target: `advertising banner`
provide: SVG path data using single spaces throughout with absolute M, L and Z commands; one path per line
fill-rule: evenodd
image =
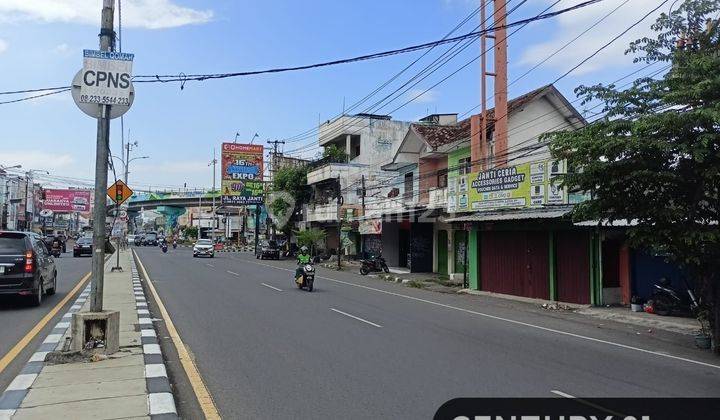
M 544 205 L 567 204 L 567 198 L 565 192 L 553 179 L 563 171 L 564 162 L 554 161 L 538 161 L 528 163 L 459 175 L 449 179 L 448 198 L 448 213 L 516 208 L 539 207 Z
M 90 190 L 47 189 L 45 192 L 45 199 L 43 203 L 43 209 L 51 210 L 55 212 L 90 212 Z
M 222 205 L 238 205 L 263 204 L 263 146 L 259 145 L 228 143 L 223 143 L 221 156 L 222 162 L 222 177 L 221 181 L 222 195 Z

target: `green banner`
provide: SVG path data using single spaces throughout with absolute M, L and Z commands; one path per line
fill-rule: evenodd
M 546 205 L 567 204 L 567 195 L 554 179 L 560 174 L 564 172 L 564 162 L 544 160 L 465 174 L 459 173 L 448 179 L 448 213 L 518 208 L 539 207 Z

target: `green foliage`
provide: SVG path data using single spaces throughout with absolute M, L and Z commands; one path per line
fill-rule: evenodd
M 348 158 L 347 153 L 341 149 L 334 144 L 325 147 L 323 153 L 323 158 L 328 158 L 336 162 L 346 162 Z
M 189 238 L 197 238 L 198 234 L 198 228 L 194 226 L 185 226 L 183 230 L 185 236 Z
M 313 255 L 315 247 L 321 243 L 326 238 L 327 234 L 324 230 L 316 228 L 308 229 L 294 232 L 296 236 L 298 245 L 303 246 L 308 246 L 311 251 L 311 255 Z
M 272 187 L 274 191 L 285 191 L 291 194 L 296 199 L 296 205 L 299 205 L 307 201 L 309 194 L 309 190 L 307 184 L 307 174 L 308 170 L 306 166 L 301 166 L 297 167 L 293 166 L 279 168 L 273 175 L 273 183 Z
M 268 205 L 273 212 L 273 213 L 279 216 L 284 216 L 288 210 L 290 204 L 281 197 L 278 197 Z
M 581 86 L 575 90 L 585 103 L 598 100 L 604 103 L 605 117 L 579 130 L 547 134 L 553 157 L 567 160 L 570 169 L 562 180 L 567 187 L 590 192 L 592 199 L 577 206 L 572 214 L 576 220 L 628 220 L 633 222 L 627 233 L 632 244 L 660 252 L 684 266 L 709 292 L 716 305 L 715 328 L 720 323 L 720 231 L 717 224 L 720 219 L 720 74 L 720 62 L 717 20 L 711 20 L 720 9 L 719 2 L 710 0 L 687 0 L 669 15 L 663 13 L 652 27 L 656 34 L 631 43 L 628 53 L 638 54 L 635 61 L 649 63 L 668 63 L 668 73 L 658 79 L 640 78 L 624 91 L 612 85 Z

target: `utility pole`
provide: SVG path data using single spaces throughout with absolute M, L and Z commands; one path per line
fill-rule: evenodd
M 216 155 L 216 151 L 214 147 L 213 152 L 213 158 L 208 165 L 208 166 L 212 165 L 213 169 L 212 190 L 212 226 L 213 240 L 214 238 L 215 230 L 217 227 L 216 213 L 215 202 L 216 177 L 216 166 L 217 162 Z
M 285 145 L 285 141 L 280 141 L 276 140 L 274 141 L 267 141 L 268 144 L 273 146 L 272 158 L 270 167 L 271 181 L 274 181 L 274 177 L 273 176 L 277 169 L 278 161 L 277 157 L 278 155 L 278 145 L 281 144 Z
M 365 213 L 365 198 L 366 194 L 365 181 L 365 177 L 363 173 L 361 176 L 361 196 L 362 214 L 364 217 Z
M 338 248 L 337 252 L 338 262 L 338 270 L 341 270 L 341 259 L 342 245 L 341 230 L 342 226 L 341 209 L 343 203 L 343 199 L 341 189 L 341 179 L 339 176 L 337 179 L 337 215 L 338 223 L 337 227 L 338 235 Z
M 101 105 L 101 116 L 98 120 L 97 125 L 96 154 L 95 182 L 93 218 L 93 243 L 92 266 L 91 293 L 90 312 L 101 312 L 103 307 L 104 265 L 106 230 L 105 226 L 106 212 L 106 198 L 108 163 L 110 116 L 110 105 Z M 103 0 L 100 37 L 100 50 L 109 51 L 114 43 L 113 19 L 114 11 L 114 0 Z

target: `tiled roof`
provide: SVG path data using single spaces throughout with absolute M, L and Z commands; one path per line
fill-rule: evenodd
M 470 120 L 469 118 L 452 125 L 438 125 L 416 124 L 411 124 L 411 129 L 421 138 L 434 149 L 446 144 L 449 144 L 470 137 Z
M 459 141 L 469 139 L 471 135 L 470 118 L 468 118 L 452 125 L 435 125 L 415 123 L 411 125 L 411 129 L 433 149 Z M 545 93 L 550 89 L 554 89 L 553 85 L 547 85 L 508 101 L 508 113 L 511 114 L 523 108 L 524 106 Z M 488 128 L 493 127 L 494 115 L 494 108 L 487 110 Z

